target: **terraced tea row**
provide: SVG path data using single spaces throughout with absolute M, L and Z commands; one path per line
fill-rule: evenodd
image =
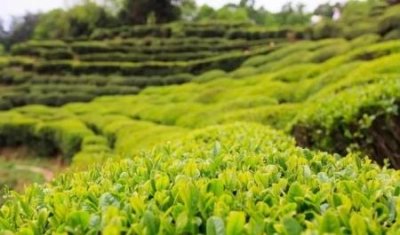
M 400 97 L 400 41 L 386 41 L 377 35 L 365 35 L 354 40 L 334 39 L 318 41 L 304 41 L 268 48 L 255 56 L 254 51 L 223 53 L 217 63 L 212 56 L 194 61 L 177 62 L 105 63 L 79 61 L 85 53 L 74 53 L 71 61 L 33 61 L 25 58 L 6 58 L 2 72 L 1 103 L 7 107 L 39 102 L 55 105 L 73 101 L 74 95 L 83 94 L 87 100 L 98 95 L 136 92 L 144 87 L 140 94 L 100 97 L 88 103 L 70 103 L 61 107 L 30 105 L 0 112 L 0 147 L 28 147 L 39 156 L 61 156 L 72 163 L 70 170 L 47 185 L 33 185 L 23 194 L 9 193 L 0 211 L 0 232 L 27 234 L 67 233 L 76 234 L 354 234 L 397 234 L 400 228 L 400 196 L 399 172 L 390 168 L 400 168 L 400 120 L 398 112 Z M 153 73 L 159 71 L 152 66 L 165 66 L 165 76 L 138 76 L 137 73 L 147 75 L 146 68 Z M 162 35 L 152 31 L 145 32 L 160 37 L 170 37 L 168 28 L 162 28 Z M 116 75 L 116 71 L 132 71 L 136 76 Z M 126 37 L 122 35 L 107 32 L 105 37 Z M 189 71 L 175 70 L 175 66 L 190 67 Z M 108 54 L 89 55 L 96 60 Z M 196 64 L 209 57 L 213 60 L 204 64 Z M 139 32 L 126 30 L 128 36 Z M 150 85 L 170 85 L 162 87 L 146 87 Z M 168 39 L 169 49 L 175 41 Z M 123 59 L 120 54 L 109 54 Z
M 87 102 L 98 96 L 109 95 L 137 94 L 143 87 L 176 84 L 181 84 L 192 80 L 193 75 L 197 75 L 213 69 L 221 69 L 227 72 L 233 71 L 249 58 L 258 55 L 264 55 L 280 48 L 287 39 L 285 35 L 266 37 L 251 37 L 219 38 L 213 33 L 222 31 L 226 33 L 231 30 L 239 30 L 250 33 L 263 32 L 261 28 L 245 24 L 221 24 L 201 25 L 172 24 L 161 26 L 142 26 L 104 30 L 98 30 L 97 35 L 101 32 L 111 32 L 114 36 L 91 41 L 87 39 L 68 41 L 31 41 L 16 45 L 12 49 L 12 56 L 0 60 L 0 83 L 2 91 L 0 97 L 0 109 L 7 109 L 28 104 L 42 104 L 55 106 L 78 101 Z M 153 31 L 171 30 L 167 37 Z M 130 37 L 121 37 L 118 32 L 131 32 Z M 182 33 L 188 31 L 193 37 L 186 37 Z M 203 35 L 206 31 L 210 33 L 210 37 Z M 196 29 L 203 33 L 195 33 Z
M 86 163 L 98 158 L 105 149 L 122 155 L 135 153 L 140 150 L 134 146 L 150 146 L 155 143 L 170 139 L 172 133 L 185 133 L 192 129 L 200 128 L 212 125 L 241 121 L 265 124 L 293 133 L 300 144 L 344 154 L 348 146 L 371 153 L 381 164 L 386 156 L 373 154 L 375 146 L 369 144 L 369 135 L 361 136 L 359 132 L 369 129 L 375 125 L 375 116 L 384 115 L 395 118 L 399 87 L 398 75 L 400 44 L 395 41 L 377 43 L 378 37 L 368 36 L 355 41 L 331 40 L 317 42 L 302 42 L 288 46 L 264 56 L 250 59 L 239 69 L 231 73 L 215 70 L 193 78 L 193 82 L 184 85 L 145 89 L 142 93 L 136 96 L 104 97 L 89 103 L 70 104 L 60 108 L 49 108 L 38 106 L 29 106 L 1 113 L 4 127 L 0 128 L 3 139 L 12 140 L 16 133 L 20 133 L 18 139 L 7 144 L 28 144 L 32 146 L 42 146 L 34 142 L 45 140 L 52 151 L 59 152 L 68 157 L 79 154 L 74 160 L 78 166 L 81 160 Z M 59 126 L 60 121 L 62 126 L 70 126 L 65 123 L 76 123 L 77 127 L 66 129 L 85 133 L 76 135 L 51 126 Z M 339 50 L 332 50 L 335 46 L 339 48 L 350 48 L 347 53 L 338 56 Z M 325 62 L 313 63 L 314 58 L 320 58 L 322 54 Z M 385 144 L 390 144 L 390 138 L 380 136 Z M 397 166 L 397 159 L 391 159 L 392 166 Z M 397 149 L 391 149 L 390 154 L 397 154 Z M 100 142 L 85 139 L 100 138 Z M 357 41 L 363 41 L 365 45 L 360 45 Z M 90 143 L 88 149 L 84 143 Z M 341 139 L 336 138 L 340 133 Z M 42 128 L 46 130 L 43 135 Z
M 17 69 L 3 69 L 0 83 L 6 85 L 2 94 L 2 108 L 8 108 L 33 103 L 52 105 L 59 105 L 75 101 L 87 101 L 99 95 L 135 94 L 143 87 L 176 84 L 180 84 L 194 80 L 199 82 L 209 80 L 216 76 L 239 78 L 255 74 L 283 70 L 280 74 L 275 75 L 275 79 L 288 82 L 303 79 L 308 76 L 315 76 L 321 73 L 317 63 L 322 63 L 339 54 L 358 47 L 363 49 L 354 50 L 353 54 L 348 56 L 347 60 L 369 60 L 398 51 L 398 46 L 396 42 L 388 43 L 370 47 L 365 53 L 363 45 L 371 44 L 379 40 L 378 36 L 370 35 L 351 41 L 339 39 L 331 39 L 318 42 L 312 42 L 306 41 L 279 49 L 279 47 L 264 49 L 256 52 L 227 54 L 219 56 L 217 60 L 209 60 L 201 62 L 181 62 L 177 68 L 174 63 L 148 64 L 144 67 L 139 67 L 135 64 L 129 63 L 109 63 L 105 64 L 92 63 L 49 62 L 45 64 L 38 64 L 38 68 L 44 71 L 58 73 L 63 66 L 69 70 L 100 72 L 104 75 L 56 75 L 37 74 L 33 72 L 22 72 Z M 127 76 L 115 75 L 103 76 L 114 71 L 119 72 L 139 71 L 146 74 L 146 70 L 153 74 L 157 71 L 165 76 Z M 222 71 L 211 71 L 195 78 L 190 73 L 208 70 L 212 68 L 230 71 L 243 63 L 243 66 L 227 75 Z M 11 61 L 17 66 L 33 67 L 16 61 Z M 62 91 L 65 96 L 52 95 L 53 91 Z M 177 72 L 190 72 L 185 74 L 167 75 L 165 74 Z M 288 67 L 299 62 L 306 63 L 298 66 Z M 264 55 L 253 56 L 259 52 Z

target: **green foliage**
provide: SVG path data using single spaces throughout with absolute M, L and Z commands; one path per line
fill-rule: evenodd
M 281 32 L 266 30 L 248 23 L 188 23 L 157 25 L 148 25 L 116 28 L 98 29 L 91 36 L 100 40 L 34 40 L 14 45 L 11 50 L 12 56 L 3 63 L 11 65 L 0 72 L 0 84 L 8 87 L 1 94 L 1 109 L 8 109 L 29 104 L 43 104 L 53 106 L 59 106 L 72 102 L 86 102 L 103 95 L 117 95 L 136 94 L 142 89 L 149 86 L 160 86 L 185 83 L 191 81 L 195 75 L 213 70 L 232 71 L 239 67 L 247 59 L 255 55 L 264 55 L 278 49 L 283 38 L 276 40 L 277 45 L 271 46 L 269 37 L 284 37 Z M 246 76 L 250 73 L 256 74 L 255 68 L 250 71 L 238 71 L 236 77 Z M 75 9 L 78 15 L 83 16 L 84 4 Z M 222 33 L 225 37 L 213 39 L 213 35 Z
M 35 29 L 34 36 L 34 38 L 41 39 L 46 39 L 44 38 L 53 39 L 58 39 L 63 38 L 67 36 L 70 29 L 70 27 L 66 13 L 62 10 L 57 9 L 49 12 L 46 14 L 40 17 L 39 23 Z
M 71 37 L 80 37 L 89 35 L 97 28 L 113 24 L 113 21 L 104 8 L 91 1 L 85 1 L 85 2 L 66 10 L 59 9 L 53 10 L 40 16 L 39 22 L 35 28 L 33 39 L 63 39 Z
M 312 34 L 314 39 L 318 39 L 333 38 L 339 37 L 342 33 L 342 30 L 340 26 L 334 22 L 330 20 L 324 20 L 320 22 L 315 26 L 314 25 L 313 30 Z
M 210 81 L 221 78 L 224 78 L 228 76 L 226 72 L 222 70 L 212 70 L 207 72 L 206 72 L 201 75 L 196 77 L 193 81 L 199 83 L 209 82 Z
M 136 234 L 395 234 L 400 229 L 397 209 L 399 175 L 395 170 L 380 166 L 362 155 L 367 155 L 381 165 L 390 163 L 394 168 L 400 168 L 398 160 L 398 121 L 400 45 L 397 41 L 381 41 L 381 35 L 369 34 L 351 40 L 339 39 L 308 41 L 275 45 L 264 37 L 280 37 L 289 31 L 262 31 L 253 28 L 245 29 L 250 24 L 228 23 L 219 25 L 207 23 L 180 25 L 130 27 L 98 31 L 91 36 L 108 40 L 86 41 L 31 41 L 13 48 L 9 64 L 0 74 L 0 109 L 37 102 L 62 107 L 28 106 L 0 112 L 0 147 L 28 146 L 39 156 L 61 156 L 72 162 L 71 169 L 47 185 L 32 185 L 24 194 L 10 193 L 0 210 L 0 230 L 7 233 Z M 310 148 L 334 152 L 342 155 L 314 151 Z M 179 37 L 175 30 L 185 29 Z M 218 39 L 208 38 L 216 35 L 224 35 Z M 91 101 L 87 103 L 73 103 L 76 101 Z M 296 142 L 288 134 L 294 134 Z
M 0 55 L 0 69 L 7 66 L 9 62 L 9 59 L 6 57 L 1 57 Z
M 196 131 L 174 144 L 163 145 L 150 152 L 145 152 L 130 159 L 108 163 L 102 167 L 93 168 L 81 173 L 68 173 L 48 186 L 31 186 L 24 195 L 10 195 L 1 210 L 1 230 L 12 232 L 26 231 L 51 232 L 98 233 L 118 232 L 146 233 L 233 234 L 277 233 L 284 234 L 315 233 L 335 233 L 339 231 L 348 231 L 357 234 L 370 230 L 379 233 L 390 233 L 398 230 L 397 211 L 394 202 L 398 195 L 393 187 L 399 179 L 396 171 L 380 168 L 354 155 L 341 159 L 331 155 L 296 148 L 293 141 L 281 133 L 259 125 L 251 124 L 236 124 L 224 126 L 217 126 Z M 337 172 L 343 172 L 338 179 Z M 381 213 L 376 217 L 377 209 Z
M 229 74 L 234 78 L 240 78 L 249 77 L 253 75 L 257 74 L 257 69 L 253 67 L 242 67 Z
M 121 11 L 117 14 L 122 22 L 127 25 L 134 24 L 144 24 L 148 23 L 148 19 L 152 14 L 155 19 L 155 23 L 165 23 L 176 20 L 180 17 L 180 9 L 170 0 L 124 0 L 122 5 Z M 179 0 L 175 3 L 180 2 Z
M 396 6 L 389 8 L 381 18 L 378 25 L 379 29 L 379 33 L 382 35 L 386 35 L 391 32 L 391 31 L 399 28 L 400 16 L 400 8 L 399 6 Z

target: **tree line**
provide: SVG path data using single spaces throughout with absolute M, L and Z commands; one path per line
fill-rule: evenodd
M 20 17 L 14 17 L 9 30 L 5 30 L 0 20 L 0 42 L 7 48 L 16 43 L 32 39 L 61 39 L 85 37 L 89 35 L 97 28 L 105 28 L 129 25 L 154 24 L 166 23 L 179 20 L 199 22 L 208 21 L 231 21 L 250 22 L 268 27 L 303 26 L 308 26 L 312 15 L 317 14 L 329 19 L 332 17 L 335 7 L 345 12 L 344 17 L 357 22 L 365 12 L 365 8 L 370 8 L 380 3 L 389 4 L 398 4 L 400 0 L 383 0 L 349 1 L 346 5 L 334 4 L 321 4 L 312 12 L 305 12 L 305 5 L 288 3 L 283 6 L 280 12 L 273 13 L 262 7 L 256 7 L 255 0 L 242 0 L 237 4 L 228 4 L 219 9 L 215 9 L 207 5 L 198 6 L 194 0 L 104 0 L 100 1 L 83 0 L 78 4 L 67 9 L 57 9 L 42 13 L 29 13 Z M 328 27 L 326 31 L 333 30 Z M 364 5 L 360 9 L 359 4 Z M 356 1 L 357 5 L 353 6 Z

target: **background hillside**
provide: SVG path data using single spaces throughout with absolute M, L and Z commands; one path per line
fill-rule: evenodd
M 10 234 L 324 234 L 396 234 L 400 225 L 399 175 L 400 161 L 400 121 L 398 110 L 400 95 L 400 8 L 396 1 L 350 1 L 345 4 L 323 4 L 313 12 L 305 12 L 302 6 L 285 5 L 281 12 L 275 13 L 256 8 L 253 1 L 243 1 L 216 10 L 207 6 L 198 7 L 193 1 L 128 1 L 120 5 L 112 1 L 102 5 L 88 1 L 66 10 L 60 9 L 38 15 L 28 15 L 1 36 L 4 48 L 0 61 L 0 169 L 3 200 L 0 212 L 0 231 Z

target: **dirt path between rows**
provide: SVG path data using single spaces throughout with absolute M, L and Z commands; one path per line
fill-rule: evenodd
M 54 177 L 54 172 L 48 169 L 34 166 L 24 165 L 17 165 L 16 164 L 15 169 L 20 170 L 29 171 L 37 174 L 41 174 L 44 178 L 46 182 L 47 182 L 51 181 Z

